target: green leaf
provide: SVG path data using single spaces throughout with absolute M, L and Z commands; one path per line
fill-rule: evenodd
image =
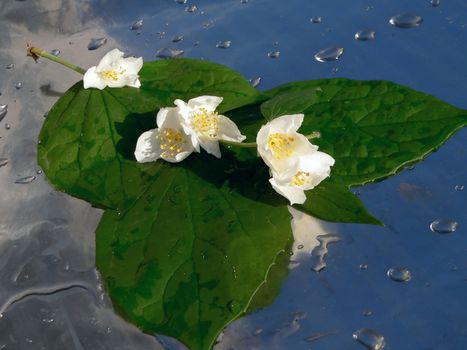
M 384 225 L 383 223 L 371 215 L 357 196 L 348 189 L 346 185 L 333 184 L 328 181 L 324 181 L 318 186 L 312 190 L 306 192 L 307 198 L 306 202 L 302 205 L 294 205 L 295 208 L 301 211 L 320 219 L 332 222 L 369 224 L 380 225 Z
M 321 138 L 312 141 L 320 146 L 321 150 L 331 155 L 337 160 L 332 170 L 331 181 L 337 184 L 354 185 L 362 185 L 369 182 L 378 181 L 395 174 L 408 164 L 422 160 L 428 154 L 436 149 L 458 130 L 467 124 L 467 111 L 456 108 L 430 95 L 387 81 L 359 81 L 344 79 L 327 79 L 323 80 L 290 83 L 266 92 L 271 98 L 262 105 L 262 111 L 267 118 L 272 118 L 287 114 L 305 113 L 305 121 L 299 131 L 306 135 L 314 131 L 321 131 Z
M 93 89 L 84 90 L 80 81 L 65 93 L 50 111 L 39 136 L 38 161 L 49 179 L 57 188 L 79 198 L 84 199 L 99 207 L 116 209 L 128 205 L 139 195 L 138 191 L 158 172 L 159 164 L 149 166 L 138 164 L 134 161 L 133 151 L 138 137 L 142 132 L 155 127 L 155 116 L 158 109 L 167 106 L 173 106 L 173 101 L 178 98 L 187 100 L 195 96 L 213 94 L 222 96 L 224 100 L 219 109 L 225 111 L 261 100 L 261 95 L 238 73 L 222 65 L 196 60 L 181 59 L 145 63 L 140 75 L 142 85 L 141 89 L 128 88 L 99 90 Z
M 96 252 L 97 265 L 107 285 L 114 304 L 125 317 L 147 332 L 157 332 L 175 337 L 193 349 L 210 349 L 218 334 L 226 325 L 246 311 L 252 298 L 265 281 L 269 270 L 290 243 L 291 235 L 291 217 L 286 207 L 271 189 L 263 172 L 257 162 L 238 165 L 228 157 L 219 160 L 207 155 L 196 155 L 187 159 L 186 164 L 175 166 L 167 165 L 161 174 L 129 209 L 120 215 L 113 211 L 106 211 L 97 231 Z

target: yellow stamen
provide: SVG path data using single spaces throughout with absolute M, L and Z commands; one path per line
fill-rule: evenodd
M 310 177 L 310 173 L 308 172 L 299 171 L 293 176 L 291 181 L 291 185 L 301 187 L 299 186 L 309 185 L 311 181 Z
M 158 136 L 160 140 L 160 147 L 163 152 L 161 153 L 161 157 L 166 158 L 175 158 L 177 154 L 181 153 L 183 151 L 186 141 L 185 137 L 181 132 L 176 129 L 172 128 L 168 128 L 161 130 Z
M 121 66 L 117 69 L 111 69 L 103 71 L 99 73 L 101 77 L 105 80 L 109 80 L 118 81 L 119 77 L 119 76 L 123 75 L 126 71 L 126 69 L 123 69 Z
M 197 134 L 208 137 L 213 138 L 218 137 L 219 127 L 218 125 L 219 121 L 219 117 L 217 112 L 209 112 L 204 108 L 200 108 L 198 113 L 195 114 L 192 118 L 191 126 Z
M 279 133 L 275 133 L 268 136 L 268 145 L 272 152 L 274 158 L 279 160 L 285 158 L 292 156 L 294 152 L 295 148 L 295 138 L 287 134 Z

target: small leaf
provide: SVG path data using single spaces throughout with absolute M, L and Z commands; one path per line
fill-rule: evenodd
M 267 118 L 273 118 L 284 114 L 305 113 L 305 121 L 299 131 L 306 135 L 314 131 L 321 131 L 321 138 L 313 141 L 325 152 L 331 155 L 337 160 L 332 170 L 331 181 L 339 184 L 354 185 L 362 185 L 369 182 L 378 181 L 395 174 L 408 164 L 422 160 L 425 156 L 436 149 L 458 130 L 467 124 L 467 112 L 452 106 L 434 97 L 391 82 L 383 81 L 358 81 L 346 79 L 326 79 L 314 81 L 306 81 L 287 84 L 266 92 L 271 98 L 262 105 L 262 111 Z
M 369 213 L 363 204 L 356 195 L 349 190 L 346 186 L 335 184 L 325 181 L 315 188 L 306 192 L 307 198 L 306 202 L 302 205 L 294 205 L 295 208 L 299 210 L 322 220 L 333 222 L 371 224 L 384 226 L 384 224 Z

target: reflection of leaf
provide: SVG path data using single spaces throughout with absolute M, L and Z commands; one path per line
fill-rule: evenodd
M 307 81 L 288 84 L 265 92 L 273 98 L 263 104 L 262 111 L 269 118 L 290 113 L 303 113 L 307 116 L 300 131 L 305 134 L 315 131 L 321 131 L 322 138 L 314 141 L 325 152 L 331 154 L 337 161 L 332 170 L 331 181 L 339 184 L 360 185 L 385 178 L 396 173 L 406 165 L 412 162 L 418 161 L 438 147 L 455 132 L 467 124 L 467 111 L 461 110 L 439 100 L 432 96 L 386 81 L 357 81 L 345 79 L 325 79 L 327 80 Z M 310 100 L 310 91 L 315 91 Z M 310 103 L 303 103 L 304 98 Z
M 263 283 L 270 268 L 291 239 L 290 215 L 287 208 L 269 187 L 266 178 L 256 170 L 257 163 L 236 167 L 233 159 L 218 160 L 206 155 L 189 157 L 183 166 L 167 166 L 133 205 L 120 215 L 112 211 L 107 211 L 97 231 L 97 264 L 108 286 L 114 302 L 123 315 L 146 331 L 163 333 L 178 338 L 193 349 L 209 349 L 223 327 L 246 311 L 252 297 Z M 230 171 L 230 177 L 226 179 L 225 170 Z

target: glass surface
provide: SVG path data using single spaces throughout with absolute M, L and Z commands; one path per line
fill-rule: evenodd
M 460 108 L 467 109 L 467 4 L 464 0 L 438 1 L 418 0 L 409 2 L 400 0 L 361 1 L 331 0 L 304 1 L 240 0 L 190 1 L 183 5 L 175 1 L 71 0 L 18 1 L 0 2 L 0 105 L 8 105 L 6 114 L 0 125 L 0 168 L 0 315 L 0 349 L 163 349 L 185 349 L 182 345 L 166 337 L 155 337 L 144 334 L 115 314 L 94 268 L 94 231 L 103 211 L 52 189 L 38 167 L 36 160 L 37 137 L 46 113 L 63 92 L 81 78 L 78 74 L 45 60 L 34 61 L 25 55 L 27 42 L 43 48 L 84 67 L 94 65 L 109 50 L 115 47 L 148 60 L 156 60 L 156 52 L 164 47 L 183 51 L 184 57 L 201 58 L 231 66 L 249 79 L 261 78 L 258 89 L 267 89 L 289 81 L 335 77 L 390 80 L 433 95 Z M 385 223 L 386 227 L 333 224 L 298 215 L 294 223 L 296 240 L 288 277 L 273 305 L 240 319 L 229 326 L 219 339 L 216 350 L 239 349 L 364 349 L 366 345 L 353 339 L 353 334 L 384 337 L 385 349 L 401 350 L 428 349 L 464 350 L 467 346 L 467 273 L 466 194 L 467 170 L 466 166 L 467 130 L 462 130 L 424 161 L 387 180 L 355 190 L 371 212 Z M 417 24 L 405 29 L 388 22 L 395 15 L 408 13 L 417 18 Z M 313 56 L 327 48 L 344 48 L 338 60 L 319 62 Z M 446 229 L 452 221 L 459 223 L 453 233 L 439 233 L 429 227 L 437 226 Z M 91 39 L 108 38 L 101 47 L 88 51 Z M 372 40 L 355 40 L 355 34 L 362 31 L 374 34 Z M 367 342 L 382 343 L 381 339 L 365 338 Z

